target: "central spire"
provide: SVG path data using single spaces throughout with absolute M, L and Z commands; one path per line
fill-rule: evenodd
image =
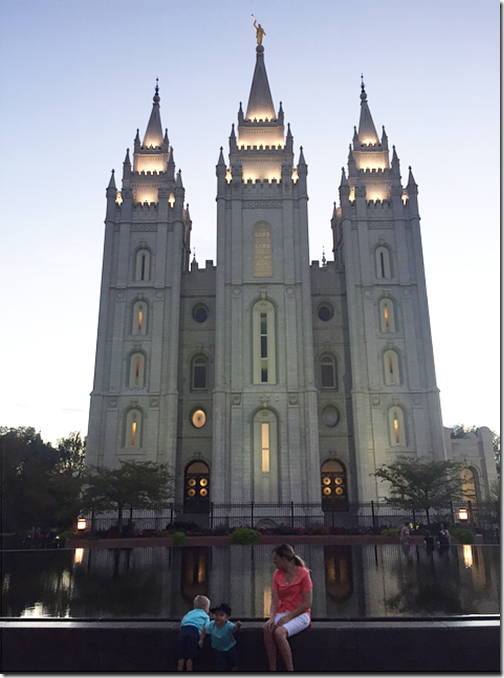
M 246 118 L 250 120 L 272 120 L 276 118 L 275 111 L 266 72 L 264 60 L 264 47 L 261 45 L 257 45 L 256 50 L 257 56 L 255 69 L 249 99 L 246 114 Z

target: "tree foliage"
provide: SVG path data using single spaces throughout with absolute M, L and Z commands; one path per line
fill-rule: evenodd
M 168 466 L 149 461 L 120 461 L 120 468 L 93 467 L 85 477 L 85 487 L 81 501 L 82 510 L 101 512 L 108 510 L 116 510 L 118 517 L 118 531 L 122 533 L 123 521 L 123 512 L 125 508 L 146 509 L 165 505 L 173 498 L 173 476 Z
M 373 475 L 379 478 L 383 482 L 389 483 L 389 496 L 385 498 L 385 501 L 399 505 L 405 508 L 422 508 L 426 510 L 446 506 L 452 500 L 460 499 L 462 495 L 462 489 L 460 475 L 461 471 L 464 467 L 464 463 L 453 461 L 434 461 L 424 458 L 412 458 L 400 456 L 391 464 L 387 465 L 383 464 Z

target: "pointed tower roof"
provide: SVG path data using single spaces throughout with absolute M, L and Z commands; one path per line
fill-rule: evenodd
M 163 142 L 163 132 L 161 123 L 159 102 L 160 102 L 158 81 L 156 78 L 156 83 L 155 94 L 153 98 L 153 106 L 151 114 L 144 138 L 143 143 L 143 148 L 156 147 L 160 147 Z
M 246 113 L 246 119 L 268 120 L 272 120 L 276 118 L 275 111 L 269 85 L 264 62 L 264 47 L 259 44 L 256 48 L 257 59 Z
M 365 91 L 363 79 L 361 82 L 361 109 L 358 134 L 359 139 L 361 144 L 378 144 L 379 140 L 372 118 L 367 101 L 367 95 Z

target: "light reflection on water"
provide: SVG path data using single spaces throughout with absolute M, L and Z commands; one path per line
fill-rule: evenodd
M 271 580 L 273 572 L 272 545 L 253 546 L 151 547 L 130 549 L 83 549 L 52 551 L 2 551 L 2 617 L 123 618 L 180 619 L 190 607 L 195 594 L 205 594 L 215 603 L 225 601 L 231 605 L 234 618 L 264 618 L 269 614 Z M 320 545 L 296 545 L 296 552 L 307 562 L 314 583 L 312 616 L 321 619 L 423 616 L 441 616 L 499 613 L 500 587 L 500 546 L 454 546 L 444 553 L 427 553 L 423 546 L 413 546 L 407 554 L 397 545 L 364 546 Z

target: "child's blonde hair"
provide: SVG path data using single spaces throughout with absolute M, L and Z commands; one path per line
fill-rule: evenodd
M 210 601 L 206 596 L 202 595 L 198 595 L 194 598 L 193 605 L 194 609 L 205 609 L 210 607 Z

